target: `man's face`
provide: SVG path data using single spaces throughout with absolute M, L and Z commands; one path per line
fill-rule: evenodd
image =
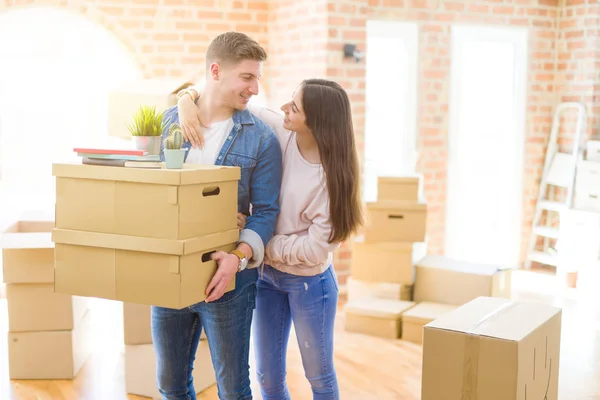
M 235 65 L 227 65 L 219 66 L 218 83 L 223 103 L 228 106 L 235 109 L 242 110 L 246 109 L 248 103 L 251 97 L 259 93 L 259 80 L 262 74 L 262 62 L 253 60 L 245 60 Z

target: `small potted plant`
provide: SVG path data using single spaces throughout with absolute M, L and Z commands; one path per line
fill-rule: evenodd
M 161 136 L 167 122 L 163 121 L 163 113 L 159 113 L 156 111 L 156 107 L 141 106 L 138 112 L 134 115 L 133 124 L 127 126 L 134 140 L 136 149 L 147 151 L 149 155 L 160 155 Z
M 177 123 L 172 123 L 169 127 L 168 137 L 164 141 L 164 157 L 167 170 L 168 169 L 182 169 L 185 157 L 186 149 L 182 149 L 183 141 L 183 136 L 181 128 Z

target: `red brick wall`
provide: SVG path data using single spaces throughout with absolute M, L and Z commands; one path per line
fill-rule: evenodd
M 555 65 L 558 10 L 556 1 L 518 0 L 494 1 L 369 0 L 348 2 L 331 2 L 328 9 L 330 14 L 328 77 L 340 80 L 353 95 L 358 141 L 363 142 L 364 108 L 364 61 L 359 64 L 341 58 L 343 42 L 357 43 L 364 51 L 366 36 L 365 27 L 367 19 L 376 19 L 420 22 L 418 113 L 418 146 L 420 154 L 418 170 L 424 173 L 424 189 L 428 204 L 428 220 L 429 252 L 443 254 L 445 212 L 448 122 L 450 71 L 450 31 L 452 23 L 474 23 L 529 27 L 531 31 L 529 44 L 531 59 L 528 80 L 528 110 L 527 115 L 524 206 L 523 239 L 523 250 L 525 250 L 545 149 L 544 140 L 550 129 L 555 98 Z
M 197 80 L 203 75 L 204 53 L 211 38 L 227 29 L 247 32 L 266 46 L 269 52 L 263 83 L 268 92 L 270 105 L 277 108 L 288 99 L 303 78 L 323 76 L 338 80 L 348 91 L 352 99 L 357 140 L 362 151 L 365 111 L 365 81 L 364 60 L 358 63 L 342 57 L 343 43 L 356 43 L 361 51 L 365 49 L 367 19 L 388 19 L 420 22 L 420 38 L 418 126 L 419 170 L 425 174 L 425 192 L 429 205 L 428 230 L 431 253 L 442 253 L 444 237 L 448 120 L 450 31 L 452 23 L 476 23 L 530 27 L 530 68 L 528 74 L 528 105 L 527 114 L 523 238 L 523 251 L 525 250 L 545 149 L 545 141 L 550 130 L 553 107 L 560 100 L 582 100 L 597 117 L 590 117 L 588 132 L 598 132 L 600 109 L 599 4 L 598 0 L 554 0 L 481 0 L 459 1 L 437 0 L 277 0 L 132 0 L 125 4 L 118 0 L 44 0 L 42 4 L 74 12 L 104 26 L 116 36 L 132 54 L 147 77 L 171 76 Z M 32 0 L 6 0 L 0 7 L 0 13 L 16 7 L 32 7 L 42 2 Z M 336 260 L 339 272 L 347 271 L 350 257 L 347 248 L 343 247 Z

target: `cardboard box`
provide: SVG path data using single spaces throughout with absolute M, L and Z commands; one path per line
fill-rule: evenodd
M 8 357 L 10 379 L 74 379 L 91 354 L 92 344 L 90 340 L 91 319 L 89 310 L 73 330 L 28 332 L 8 332 Z
M 54 284 L 7 284 L 7 297 L 8 309 L 9 331 L 14 332 L 72 330 L 77 323 L 84 315 L 88 308 L 88 299 L 80 297 L 54 293 Z
M 204 291 L 217 270 L 217 262 L 210 259 L 211 252 L 220 250 L 229 252 L 235 248 L 240 233 L 237 228 L 232 230 L 185 240 L 156 239 L 59 229 L 54 229 L 53 238 L 55 245 L 55 292 L 79 296 L 109 299 L 139 304 L 152 305 L 180 309 L 205 300 Z M 235 278 L 227 288 L 227 292 L 234 289 Z
M 402 325 L 402 339 L 408 341 L 418 344 L 422 344 L 423 340 L 423 327 L 443 315 L 457 308 L 459 306 L 428 302 L 423 302 L 418 304 L 403 314 Z
M 126 389 L 127 393 L 136 395 L 149 397 L 153 399 L 160 400 L 161 398 L 157 388 L 156 379 L 156 358 L 154 348 L 151 344 L 144 345 L 125 345 L 125 373 Z M 208 342 L 204 341 L 200 341 L 195 356 L 194 368 L 192 372 L 195 392 L 199 393 L 216 383 L 215 375 L 209 349 Z
M 194 84 L 191 82 L 185 82 L 166 79 L 150 79 L 127 82 L 110 92 L 108 96 L 108 135 L 126 138 L 132 137 L 126 125 L 133 123 L 133 117 L 142 105 L 156 107 L 157 112 L 163 112 L 168 108 L 177 104 L 176 96 L 177 92 Z
M 369 216 L 369 221 L 365 229 L 365 243 L 391 242 L 424 242 L 426 235 L 427 204 L 409 201 L 379 201 L 367 203 L 367 209 Z
M 377 243 L 366 243 L 359 238 L 353 241 L 351 271 L 353 277 L 364 282 L 386 282 L 412 286 L 414 282 L 414 264 L 426 255 L 426 246 L 425 242 L 415 243 L 389 242 Z
M 360 333 L 392 339 L 396 339 L 402 337 L 402 314 L 414 306 L 417 303 L 397 300 L 377 299 L 363 299 L 346 303 L 345 309 L 346 314 L 345 327 L 345 331 Z
M 238 196 L 238 181 L 241 175 L 239 167 L 184 164 L 184 169 L 148 169 L 74 164 L 53 164 L 53 174 L 56 178 L 56 228 L 162 239 L 183 240 L 237 228 Z
M 51 233 L 52 227 L 44 226 L 49 229 L 43 232 L 11 233 L 5 233 L 0 238 L 0 247 L 2 247 L 2 256 L 3 278 L 4 282 L 9 284 L 24 283 L 53 283 L 54 257 L 54 244 L 51 238 Z M 18 222 L 19 229 L 28 227 Z
M 133 345 L 152 344 L 151 325 L 151 307 L 147 305 L 128 303 L 123 303 L 124 344 L 129 345 Z
M 378 193 L 377 197 L 378 201 L 397 200 L 405 200 L 415 202 L 419 199 L 419 187 L 420 181 L 419 176 L 386 177 L 385 177 L 379 175 L 378 180 Z
M 471 263 L 452 259 L 444 256 L 428 255 L 418 262 L 416 266 L 416 281 L 414 287 L 414 301 L 419 302 L 427 301 L 447 304 L 462 305 L 478 297 L 482 296 L 511 298 L 511 269 L 494 265 Z
M 421 400 L 453 400 L 476 399 L 495 400 L 558 399 L 559 366 L 562 312 L 558 308 L 543 304 L 512 302 L 507 299 L 480 297 L 442 316 L 424 327 L 422 387 Z
M 411 301 L 413 297 L 413 286 L 393 283 L 381 282 L 367 282 L 359 280 L 353 277 L 348 277 L 347 282 L 347 293 L 348 301 L 360 300 L 365 298 L 376 299 L 383 299 L 396 300 Z

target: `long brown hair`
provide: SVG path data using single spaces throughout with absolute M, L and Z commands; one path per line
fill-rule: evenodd
M 317 144 L 326 179 L 329 196 L 329 205 L 332 228 L 328 243 L 342 242 L 352 235 L 363 223 L 363 215 L 360 184 L 360 172 L 354 134 L 350 101 L 346 92 L 338 83 L 323 79 L 309 79 L 302 82 L 302 105 L 304 110 L 307 126 L 313 134 Z

